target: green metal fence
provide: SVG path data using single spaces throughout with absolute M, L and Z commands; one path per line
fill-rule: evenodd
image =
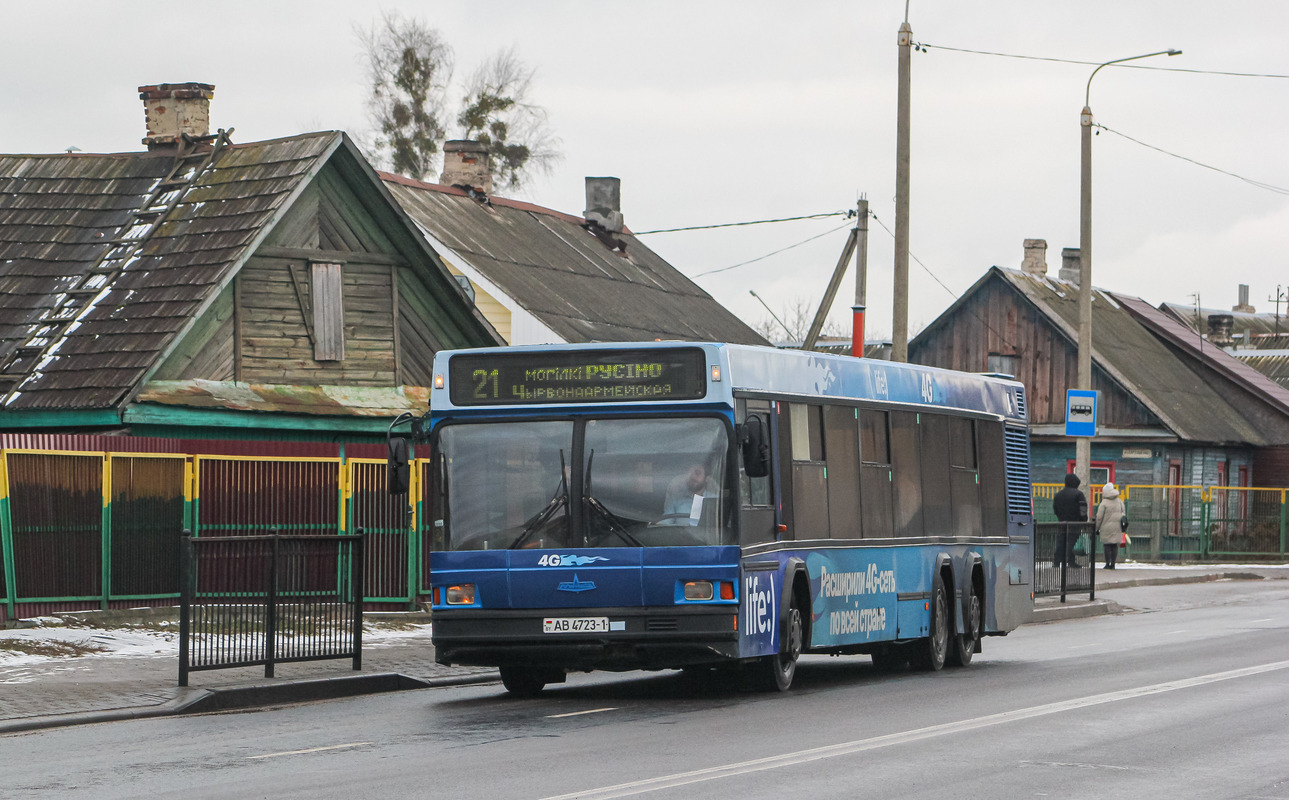
M 1124 485 L 1121 490 L 1130 524 L 1128 532 L 1131 541 L 1126 550 L 1126 557 L 1141 560 L 1192 560 L 1241 558 L 1286 559 L 1286 531 L 1289 515 L 1288 490 L 1280 488 L 1228 487 L 1189 485 Z M 1055 521 L 1050 501 L 1061 484 L 1033 484 L 1035 520 L 1039 522 Z M 1094 487 L 1093 508 L 1100 499 L 1100 487 Z
M 180 538 L 185 527 L 203 538 L 260 534 L 275 530 L 294 535 L 343 535 L 362 526 L 369 532 L 365 580 L 368 602 L 414 603 L 420 593 L 423 560 L 415 518 L 405 498 L 392 498 L 385 489 L 385 462 L 372 459 L 208 455 L 0 449 L 0 618 L 179 599 Z

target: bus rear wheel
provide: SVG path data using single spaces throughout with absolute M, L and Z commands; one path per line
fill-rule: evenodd
M 973 590 L 966 605 L 963 610 L 963 620 L 966 631 L 952 637 L 952 646 L 948 655 L 948 662 L 954 666 L 966 666 L 970 664 L 980 641 L 982 624 L 982 606 L 979 595 Z
M 503 666 L 499 668 L 503 685 L 508 692 L 519 697 L 534 697 L 542 691 L 547 682 L 541 673 L 530 668 L 511 666 Z
M 949 614 L 945 583 L 938 572 L 934 575 L 930 601 L 929 636 L 914 645 L 911 661 L 916 668 L 929 671 L 939 671 L 944 667 L 948 653 L 952 622 Z

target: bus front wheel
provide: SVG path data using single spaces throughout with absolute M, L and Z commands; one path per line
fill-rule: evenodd
M 508 692 L 519 697 L 534 697 L 542 691 L 547 682 L 540 673 L 530 668 L 511 666 L 503 666 L 499 668 L 503 685 Z
M 936 671 L 943 669 L 947 656 L 952 625 L 944 581 L 938 572 L 934 575 L 930 601 L 929 637 L 915 644 L 912 661 L 919 670 Z
M 781 633 L 780 651 L 777 655 L 766 657 L 756 663 L 754 675 L 754 687 L 766 691 L 787 691 L 793 682 L 797 663 L 803 649 L 804 633 L 804 625 L 802 615 L 794 598 Z

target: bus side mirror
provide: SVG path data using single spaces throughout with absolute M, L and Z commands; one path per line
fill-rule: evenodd
M 768 439 L 761 416 L 752 415 L 742 424 L 739 438 L 744 469 L 749 478 L 759 478 L 768 475 L 770 464 Z
M 391 495 L 402 495 L 408 493 L 410 482 L 410 471 L 407 439 L 402 437 L 389 437 L 388 442 L 387 479 L 387 487 Z

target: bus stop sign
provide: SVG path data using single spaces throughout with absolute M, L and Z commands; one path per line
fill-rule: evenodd
M 1092 437 L 1096 436 L 1097 406 L 1097 392 L 1092 390 L 1067 390 L 1066 423 L 1066 435 L 1074 437 Z

